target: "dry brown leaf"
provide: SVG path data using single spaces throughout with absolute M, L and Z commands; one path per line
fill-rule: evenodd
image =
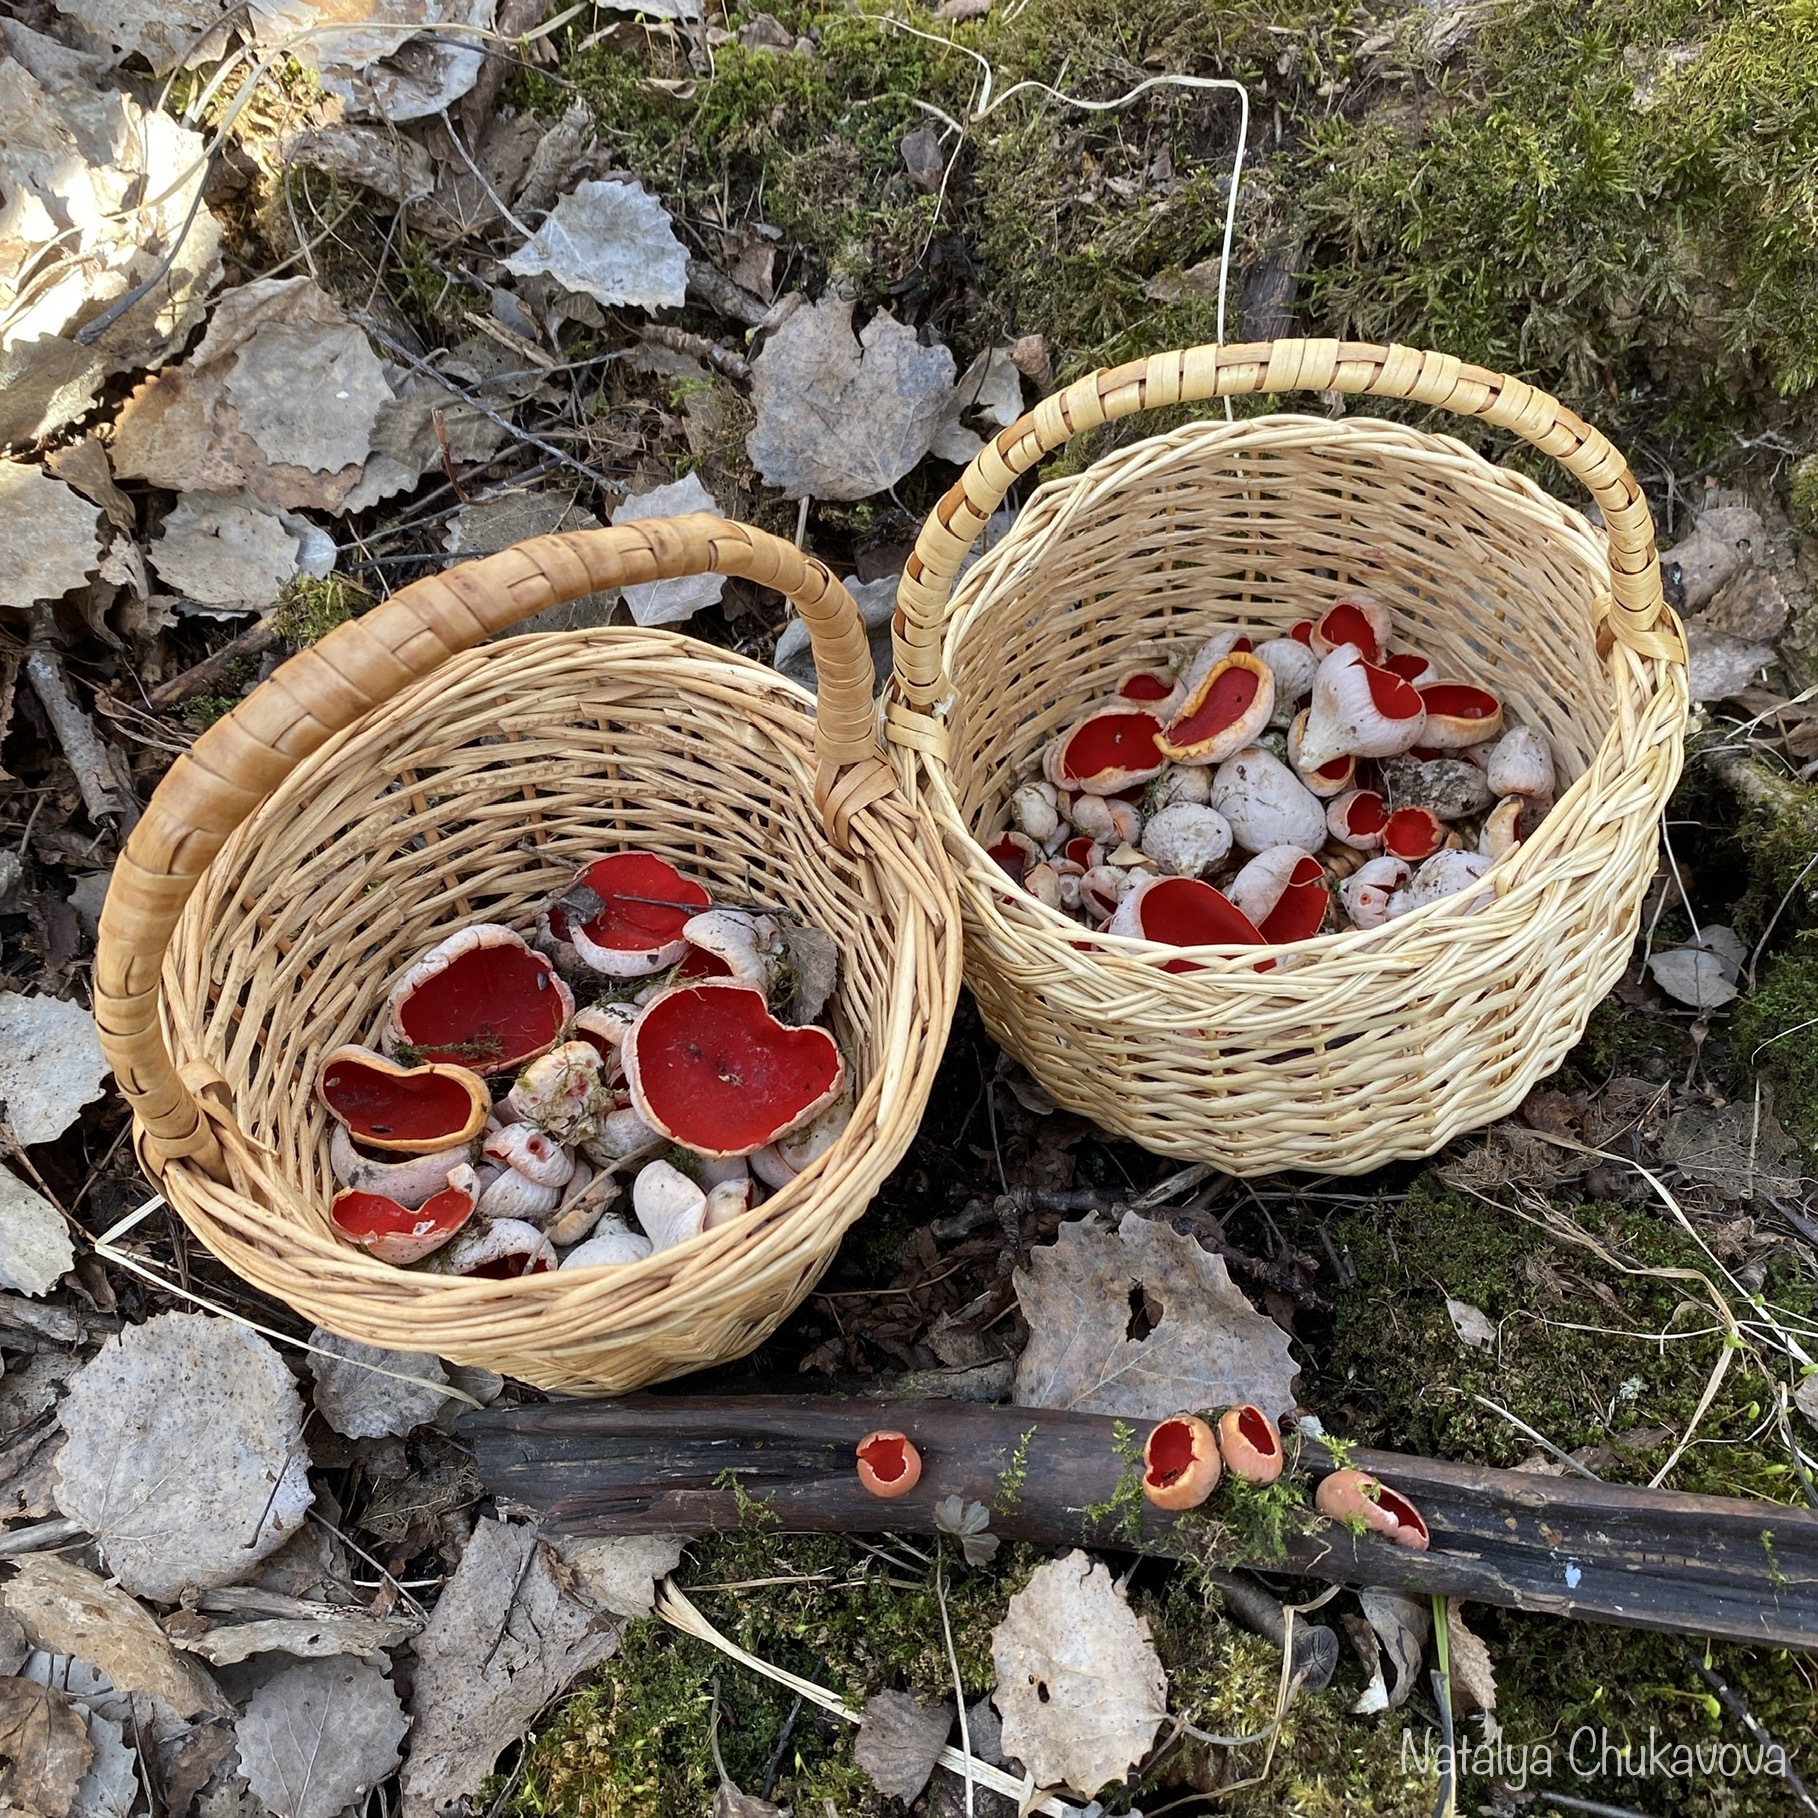
M 954 357 L 945 346 L 923 347 L 914 330 L 881 311 L 854 337 L 851 302 L 831 294 L 818 303 L 798 307 L 771 335 L 752 367 L 751 401 L 757 420 L 745 446 L 766 484 L 781 487 L 786 496 L 856 501 L 882 491 L 906 475 L 927 452 L 945 421 L 955 379 Z
M 953 1707 L 944 1704 L 926 1708 L 908 1694 L 888 1690 L 872 1696 L 865 1704 L 853 1751 L 855 1761 L 865 1770 L 880 1794 L 910 1804 L 919 1796 L 929 1780 L 952 1727 Z
M 1370 1586 L 1358 1592 L 1364 1620 L 1347 1615 L 1341 1618 L 1370 1677 L 1370 1682 L 1352 1709 L 1354 1714 L 1367 1715 L 1402 1706 L 1414 1690 L 1431 1623 L 1430 1603 Z M 1385 1667 L 1394 1674 L 1391 1686 Z
M 723 575 L 709 573 L 627 586 L 623 596 L 635 622 L 641 626 L 657 626 L 683 622 L 722 598 L 725 582 Z M 718 514 L 719 506 L 695 472 L 679 480 L 624 499 L 609 515 L 614 527 L 623 523 L 677 517 L 701 512 Z
M 74 1250 L 65 1219 L 56 1207 L 6 1168 L 0 1166 L 0 1287 L 36 1297 L 47 1293 L 74 1263 Z
M 201 136 L 103 81 L 104 61 L 77 53 L 9 18 L 0 18 L 0 37 L 9 56 L 0 56 L 0 196 L 7 198 L 0 238 L 0 390 L 0 443 L 29 441 L 81 415 L 106 375 L 155 364 L 183 345 L 220 273 L 218 223 L 205 206 L 189 214 L 209 170 Z M 143 284 L 146 292 L 104 325 L 100 318 Z M 85 328 L 93 338 L 79 345 L 74 335 Z
M 1489 1349 L 1497 1345 L 1498 1327 L 1483 1311 L 1470 1303 L 1447 1297 L 1445 1303 L 1447 1314 L 1461 1343 L 1470 1348 Z
M 234 1583 L 291 1536 L 311 1502 L 301 1404 L 294 1380 L 270 1345 L 243 1326 L 207 1315 L 168 1313 L 121 1332 L 72 1379 L 59 1415 L 69 1439 L 59 1459 L 58 1507 L 100 1540 L 110 1571 L 135 1594 L 174 1602 L 186 1587 Z
M 83 1106 L 98 1098 L 110 1069 L 101 1052 L 92 1017 L 81 1005 L 45 996 L 31 997 L 0 991 L 0 1099 L 12 1135 L 25 1146 L 54 1141 L 75 1121 Z
M 425 148 L 396 132 L 343 122 L 298 132 L 282 144 L 283 166 L 307 166 L 345 182 L 366 187 L 400 205 L 422 201 L 433 192 L 436 171 Z
M 223 1717 L 232 1710 L 205 1672 L 181 1658 L 152 1617 L 136 1599 L 76 1564 L 53 1555 L 41 1554 L 24 1558 L 2 1594 L 6 1605 L 38 1649 L 80 1657 L 98 1669 L 122 1692 L 149 1694 L 183 1718 L 204 1712 Z
M 320 0 L 253 0 L 251 11 L 256 40 L 262 49 L 289 50 L 315 72 L 324 89 L 348 102 L 350 109 L 400 122 L 438 114 L 474 87 L 485 55 L 485 40 L 477 34 L 492 29 L 496 0 L 336 0 L 325 21 Z M 425 36 L 426 27 L 443 28 Z
M 432 1355 L 381 1350 L 317 1328 L 311 1332 L 308 1364 L 315 1381 L 314 1402 L 334 1430 L 350 1437 L 400 1436 L 434 1419 L 448 1398 L 441 1388 L 449 1378 L 439 1359 Z
M 93 1754 L 89 1766 L 77 1788 L 71 1804 L 70 1818 L 126 1818 L 140 1794 L 140 1780 L 136 1750 L 125 1743 L 125 1722 L 91 1711 L 86 1721 Z
M 1448 1641 L 1449 1683 L 1454 1711 L 1461 1716 L 1474 1712 L 1495 1713 L 1497 1701 L 1497 1690 L 1492 1659 L 1485 1643 L 1466 1626 L 1461 1599 L 1454 1597 L 1448 1600 Z
M 596 1607 L 624 1617 L 648 1616 L 653 1610 L 656 1584 L 679 1565 L 686 1539 L 670 1535 L 629 1535 L 605 1537 L 564 1537 L 555 1543 L 565 1566 L 572 1572 L 576 1590 Z
M 503 1749 L 521 1736 L 545 1704 L 614 1651 L 620 1626 L 573 1595 L 559 1557 L 529 1529 L 483 1519 L 476 1526 L 457 1573 L 444 1590 L 428 1625 L 414 1646 L 418 1660 L 412 1703 L 413 1739 L 403 1778 L 405 1818 L 425 1818 L 477 1789 Z
M 1024 1589 L 1011 1598 L 1004 1621 L 992 1632 L 992 1655 L 998 1683 L 993 1698 L 1003 1719 L 1002 1750 L 1022 1763 L 1040 1785 L 1065 1784 L 1088 1797 L 1126 1772 L 1147 1753 L 1167 1710 L 1167 1678 L 1144 1620 L 1134 1613 L 1104 1566 L 1077 1548 L 1063 1558 L 1039 1566 Z
M 273 604 L 299 569 L 300 541 L 276 512 L 245 492 L 224 493 L 198 490 L 184 494 L 166 518 L 149 552 L 151 564 L 165 586 L 206 607 L 229 612 L 262 609 Z
M 1224 1261 L 1162 1223 L 1129 1211 L 1115 1233 L 1086 1220 L 1061 1226 L 1054 1244 L 1032 1250 L 1028 1268 L 1015 1272 L 1015 1289 L 1031 1335 L 1016 1372 L 1015 1400 L 1023 1405 L 1119 1414 L 1158 1421 L 1183 1409 L 1214 1409 L 1249 1401 L 1276 1415 L 1293 1406 L 1296 1371 L 1285 1332 L 1255 1310 L 1230 1281 Z M 1126 1335 L 1139 1304 L 1154 1323 L 1143 1338 Z
M 590 179 L 560 199 L 529 241 L 505 261 L 505 269 L 523 277 L 547 276 L 565 290 L 590 296 L 603 305 L 658 310 L 685 302 L 687 252 L 675 235 L 669 212 L 639 184 Z
M 37 601 L 53 601 L 84 584 L 100 562 L 100 512 L 62 480 L 52 478 L 38 467 L 12 460 L 0 460 L 0 606 L 28 609 Z
M 231 1725 L 201 1723 L 191 1726 L 164 1749 L 162 1756 L 163 1787 L 169 1818 L 186 1818 L 197 1794 L 209 1783 L 234 1751 L 234 1733 Z
M 253 1695 L 235 1727 L 241 1768 L 252 1790 L 278 1818 L 335 1818 L 393 1772 L 399 1761 L 399 1746 L 409 1727 L 394 1687 L 378 1662 L 326 1658 L 297 1665 L 267 1681 Z
M 0 1679 L 0 1809 L 15 1809 L 44 1818 L 65 1818 L 94 1754 L 84 1713 L 60 1692 L 21 1678 Z
M 374 1617 L 358 1609 L 327 1611 L 308 1617 L 282 1617 L 214 1625 L 178 1637 L 183 1648 L 218 1666 L 234 1664 L 262 1653 L 282 1652 L 304 1660 L 339 1655 L 367 1656 L 398 1645 L 416 1634 L 422 1625 L 416 1618 L 407 1616 Z

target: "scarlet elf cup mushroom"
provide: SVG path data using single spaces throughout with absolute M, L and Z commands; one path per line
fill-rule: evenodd
M 1393 617 L 1377 599 L 1344 594 L 1274 637 L 1230 626 L 1119 671 L 1101 696 L 1042 748 L 1039 775 L 1014 781 L 985 847 L 1007 877 L 1006 901 L 1018 892 L 1103 932 L 1180 944 L 1292 944 L 1321 933 L 1334 898 L 1352 927 L 1371 928 L 1447 894 L 1467 913 L 1491 898 L 1468 887 L 1535 830 L 1557 787 L 1548 739 L 1534 726 L 1510 726 L 1501 694 L 1470 679 L 1447 680 L 1424 651 L 1396 647 Z M 1213 897 L 1155 887 L 1169 879 L 1207 885 Z M 1193 970 L 1192 962 L 1162 961 L 1169 970 Z

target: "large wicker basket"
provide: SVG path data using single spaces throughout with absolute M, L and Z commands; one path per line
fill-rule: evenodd
M 934 833 L 906 809 L 877 742 L 867 639 L 852 599 L 823 566 L 766 534 L 706 516 L 541 538 L 412 586 L 290 661 L 173 765 L 120 859 L 102 916 L 95 999 L 104 1048 L 136 1115 L 140 1156 L 194 1234 L 241 1276 L 327 1328 L 367 1343 L 486 1365 L 553 1390 L 615 1392 L 744 1353 L 770 1333 L 809 1290 L 918 1128 L 957 996 L 959 945 L 951 877 Z M 328 1219 L 327 1123 L 310 1087 L 323 1058 L 340 1043 L 368 1038 L 392 975 L 454 926 L 489 919 L 529 927 L 537 905 L 601 850 L 653 849 L 709 884 L 717 900 L 794 910 L 834 936 L 842 954 L 834 1021 L 859 1085 L 855 1117 L 832 1151 L 750 1215 L 638 1264 L 497 1281 L 449 1278 L 381 1264 L 336 1238 Z M 668 632 L 620 629 L 526 637 L 474 649 L 483 639 L 564 599 L 705 570 L 745 577 L 789 595 L 814 635 L 820 704 L 762 665 Z
M 1285 341 L 1174 352 L 1089 376 L 1041 403 L 977 456 L 925 525 L 899 591 L 889 731 L 908 790 L 941 831 L 956 871 L 965 926 L 967 977 L 993 1033 L 1062 1104 L 1152 1149 L 1248 1175 L 1283 1167 L 1350 1173 L 1432 1150 L 1509 1110 L 1562 1058 L 1624 966 L 1656 855 L 1656 822 L 1680 768 L 1687 693 L 1681 632 L 1664 605 L 1650 518 L 1640 489 L 1611 443 L 1538 389 L 1433 352 L 1328 341 Z M 1375 930 L 1319 936 L 1259 973 L 1255 949 L 1203 948 L 1204 970 L 1163 972 L 1178 950 L 1096 935 L 1010 884 L 980 842 L 1046 742 L 1129 669 L 1235 621 L 1269 637 L 1359 587 L 1391 607 L 1398 633 L 1452 674 L 1498 689 L 1521 720 L 1546 730 L 1568 787 L 1537 836 L 1494 869 L 1495 903 L 1472 914 L 1444 901 Z M 1033 493 L 1009 534 L 952 590 L 960 562 L 1018 476 L 1078 433 L 1153 406 L 1295 389 L 1407 399 L 1510 429 L 1562 463 L 1597 500 L 1605 530 L 1453 440 L 1376 420 L 1281 416 L 1198 423 L 1124 448 Z

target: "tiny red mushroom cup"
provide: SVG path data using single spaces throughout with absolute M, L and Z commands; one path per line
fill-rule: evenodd
M 1199 1506 L 1210 1496 L 1220 1480 L 1222 1465 L 1217 1438 L 1208 1423 L 1197 1415 L 1180 1414 L 1163 1421 L 1151 1430 L 1144 1448 L 1143 1494 L 1152 1505 L 1165 1510 L 1184 1510 Z
M 1329 907 L 1324 869 L 1315 856 L 1291 844 L 1273 847 L 1250 860 L 1229 884 L 1229 899 L 1255 926 L 1268 944 L 1286 944 L 1310 938 L 1320 932 Z
M 420 1261 L 445 1246 L 467 1225 L 475 1209 L 476 1195 L 467 1187 L 449 1185 L 413 1210 L 378 1192 L 348 1189 L 336 1194 L 331 1206 L 331 1219 L 340 1234 L 364 1248 L 381 1261 L 404 1267 Z
M 1108 795 L 1159 776 L 1167 760 L 1157 743 L 1163 726 L 1155 713 L 1122 701 L 1095 709 L 1050 743 L 1043 756 L 1043 775 L 1048 782 L 1065 791 Z
M 318 1098 L 355 1141 L 367 1149 L 403 1154 L 430 1154 L 466 1143 L 480 1132 L 491 1109 L 491 1095 L 483 1079 L 465 1067 L 436 1063 L 407 1068 L 364 1046 L 348 1045 L 332 1051 L 317 1077 Z
M 861 1485 L 872 1495 L 885 1499 L 900 1498 L 915 1487 L 921 1475 L 922 1461 L 918 1450 L 906 1436 L 894 1430 L 877 1430 L 866 1435 L 856 1447 L 856 1468 Z
M 1331 836 L 1344 846 L 1360 852 L 1372 852 L 1381 849 L 1389 812 L 1385 799 L 1375 790 L 1353 789 L 1333 800 L 1327 809 L 1327 824 Z
M 1424 1519 L 1408 1500 L 1366 1472 L 1349 1467 L 1334 1471 L 1322 1480 L 1315 1495 L 1316 1511 L 1337 1522 L 1356 1523 L 1409 1550 L 1427 1550 L 1431 1539 Z
M 550 907 L 551 933 L 570 941 L 580 958 L 596 972 L 615 977 L 647 977 L 666 970 L 688 956 L 689 944 L 683 932 L 686 922 L 712 906 L 707 888 L 652 852 L 630 851 L 603 856 L 584 867 L 563 897 Z
M 634 1109 L 659 1134 L 709 1159 L 749 1155 L 807 1125 L 839 1098 L 847 1074 L 834 1036 L 819 1026 L 789 1028 L 770 1015 L 762 992 L 730 981 L 708 980 L 664 990 L 646 1006 L 623 1039 L 620 1054 Z
M 1424 806 L 1410 806 L 1397 809 L 1388 816 L 1382 828 L 1381 849 L 1385 854 L 1412 863 L 1418 863 L 1439 850 L 1447 836 L 1446 826 L 1431 809 Z
M 1275 704 L 1274 672 L 1254 652 L 1234 650 L 1213 666 L 1170 718 L 1156 748 L 1171 760 L 1198 765 L 1216 764 L 1252 743 L 1268 725 Z
M 1272 1484 L 1281 1476 L 1286 1460 L 1277 1424 L 1259 1407 L 1253 1404 L 1239 1404 L 1228 1409 L 1221 1415 L 1218 1428 L 1218 1440 L 1225 1463 L 1235 1477 L 1256 1485 Z
M 532 950 L 515 930 L 500 924 L 475 924 L 438 943 L 399 978 L 389 993 L 383 1044 L 391 1055 L 405 1048 L 433 1062 L 460 1064 L 487 1076 L 515 1071 L 553 1046 L 574 1012 L 574 998 L 549 958 Z
M 1418 690 L 1426 715 L 1420 742 L 1425 747 L 1441 751 L 1454 751 L 1470 748 L 1495 738 L 1502 728 L 1504 706 L 1494 693 L 1472 684 L 1440 681 L 1419 686 Z
M 1312 625 L 1310 645 L 1321 657 L 1347 644 L 1360 651 L 1366 661 L 1379 664 L 1391 629 L 1390 613 L 1380 603 L 1364 594 L 1339 599 Z

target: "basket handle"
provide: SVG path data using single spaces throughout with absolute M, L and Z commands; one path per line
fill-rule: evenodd
M 228 1169 L 211 1119 L 227 1115 L 218 1078 L 198 1062 L 181 1077 L 166 1046 L 160 1018 L 160 976 L 168 943 L 189 896 L 225 841 L 302 761 L 338 732 L 482 639 L 553 606 L 595 592 L 707 572 L 743 577 L 787 595 L 810 630 L 820 684 L 815 724 L 816 801 L 830 839 L 844 851 L 850 818 L 895 788 L 877 740 L 872 695 L 875 677 L 866 631 L 851 595 L 823 564 L 761 530 L 701 514 L 542 537 L 416 582 L 288 660 L 234 711 L 203 733 L 166 773 L 117 862 L 102 913 L 94 972 L 94 1012 L 104 1053 L 137 1119 L 142 1155 L 154 1173 L 179 1156 L 221 1182 Z
M 978 453 L 925 523 L 900 584 L 894 621 L 895 674 L 888 711 L 892 734 L 910 747 L 927 743 L 929 719 L 951 691 L 943 667 L 943 643 L 958 566 L 1018 477 L 1075 435 L 1147 409 L 1233 395 L 1313 390 L 1407 399 L 1505 427 L 1554 458 L 1588 488 L 1604 515 L 1613 581 L 1608 621 L 1614 636 L 1639 656 L 1684 662 L 1686 654 L 1677 624 L 1665 608 L 1651 516 L 1639 485 L 1616 447 L 1552 396 L 1518 379 L 1466 364 L 1454 356 L 1400 346 L 1305 339 L 1247 344 L 1194 347 L 1095 372 L 1045 399 Z

